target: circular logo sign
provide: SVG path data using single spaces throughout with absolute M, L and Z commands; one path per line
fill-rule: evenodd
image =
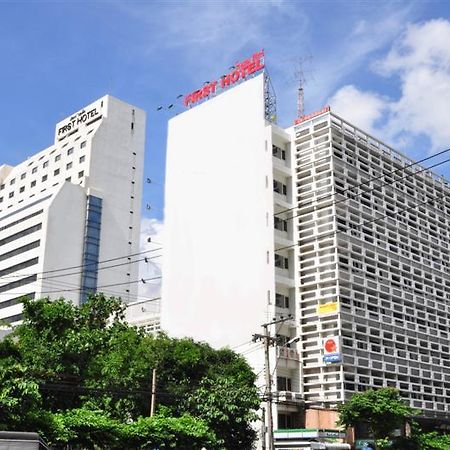
M 325 350 L 329 353 L 334 353 L 338 350 L 337 349 L 336 343 L 334 339 L 327 339 L 325 342 L 324 346 Z

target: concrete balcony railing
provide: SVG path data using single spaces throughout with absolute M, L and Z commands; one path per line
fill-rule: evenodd
M 274 393 L 274 395 L 277 400 L 281 402 L 292 403 L 300 404 L 304 403 L 304 400 L 303 396 L 300 392 L 284 391 L 278 391 Z
M 299 353 L 295 350 L 290 348 L 284 347 L 278 347 L 277 350 L 277 357 L 279 358 L 283 358 L 295 361 L 300 361 L 300 358 Z

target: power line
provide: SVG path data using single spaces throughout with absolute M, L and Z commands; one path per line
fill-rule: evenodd
M 79 287 L 79 283 L 72 283 L 54 280 L 44 280 L 46 284 L 47 283 L 51 285 L 48 287 L 56 288 L 60 288 L 61 286 L 66 287 Z M 136 300 L 143 303 L 148 301 L 160 299 L 159 297 L 156 299 L 153 297 L 138 295 L 133 295 L 132 298 L 143 299 L 141 300 Z M 103 293 L 108 295 L 121 297 L 125 294 L 122 292 L 111 290 L 102 290 Z
M 429 170 L 433 168 L 446 163 L 450 161 L 450 158 L 428 167 L 422 169 L 416 172 L 407 174 L 405 176 L 387 183 L 382 184 L 365 191 L 362 191 L 352 196 L 336 201 L 334 201 L 330 204 L 318 207 L 317 205 L 314 205 L 314 212 L 316 212 L 331 206 L 335 206 L 348 201 L 356 198 L 365 194 L 368 194 L 376 190 L 378 190 L 384 187 L 389 186 L 407 196 L 414 199 L 414 196 L 410 194 L 404 192 L 400 189 L 393 185 L 394 184 L 410 177 L 415 176 L 421 173 Z M 317 199 L 313 201 L 310 201 L 306 204 L 302 204 L 301 208 L 296 207 L 296 209 L 304 208 L 311 205 L 315 202 L 322 201 L 331 195 L 329 194 L 325 196 Z M 291 220 L 302 215 L 302 212 L 292 216 L 283 220 Z M 332 195 L 342 195 L 350 189 L 349 187 L 341 192 L 331 194 Z
M 439 196 L 434 196 L 409 207 L 398 210 L 396 212 L 383 215 L 380 217 L 369 220 L 355 225 L 354 226 L 358 228 L 385 218 L 391 218 L 399 213 L 408 211 L 418 207 L 418 206 L 425 205 L 430 202 L 442 199 L 449 194 L 447 192 L 443 192 L 443 194 Z M 310 238 L 305 238 L 301 240 L 304 241 L 300 244 L 300 242 L 293 244 L 289 246 L 281 247 L 274 250 L 275 252 L 295 247 L 301 245 L 304 245 L 306 240 L 310 241 L 322 238 L 330 237 L 344 232 L 352 228 L 347 226 L 344 230 L 336 230 L 332 232 L 327 235 L 317 235 Z
M 362 186 L 369 184 L 374 181 L 376 181 L 383 178 L 401 171 L 405 171 L 409 168 L 422 163 L 426 161 L 446 153 L 450 151 L 450 148 L 449 148 L 430 156 L 410 164 L 403 167 L 398 168 L 394 170 L 380 175 L 360 183 L 354 186 L 352 186 L 344 190 L 343 193 L 350 191 L 354 189 L 357 189 Z M 274 216 L 297 209 L 297 207 L 293 207 L 281 211 L 274 214 Z M 331 193 L 332 194 L 328 194 L 328 197 L 331 197 L 335 194 Z M 417 173 L 419 173 L 424 170 L 422 170 Z
M 162 254 L 156 256 L 150 257 L 145 257 L 137 260 L 129 261 L 113 265 L 100 267 L 96 270 L 98 271 L 113 268 L 135 263 L 144 261 L 146 262 L 150 260 L 158 258 L 162 256 Z M 0 276 L 0 280 L 5 280 L 22 277 L 26 277 L 36 275 L 40 273 L 47 273 L 45 272 L 40 272 L 36 273 L 25 273 L 15 274 Z M 53 278 L 59 278 L 67 276 L 82 274 L 84 271 L 80 271 L 76 272 L 66 273 L 50 276 L 37 278 L 36 281 L 52 279 Z M 148 252 L 156 251 L 159 249 L 151 250 Z
M 143 278 L 136 280 L 119 283 L 110 284 L 96 287 L 95 292 L 101 292 L 101 289 L 107 287 L 111 287 L 123 285 L 133 284 L 142 282 L 145 284 L 146 282 L 158 280 L 162 278 L 162 276 L 156 276 L 158 277 L 153 277 L 145 279 Z M 42 291 L 41 294 L 57 293 L 64 292 L 70 292 L 81 291 L 85 288 L 77 287 L 79 288 L 65 289 L 61 289 L 49 291 Z M 26 293 L 13 293 L 17 296 L 25 296 L 29 294 L 28 292 Z M 11 295 L 11 292 L 5 292 L 5 294 Z

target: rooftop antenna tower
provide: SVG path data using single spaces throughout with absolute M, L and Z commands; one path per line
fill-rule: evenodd
M 309 54 L 304 57 L 300 57 L 294 65 L 293 78 L 297 86 L 297 117 L 302 117 L 305 113 L 304 88 L 307 80 L 305 73 L 305 66 L 312 61 L 312 56 L 313 55 Z

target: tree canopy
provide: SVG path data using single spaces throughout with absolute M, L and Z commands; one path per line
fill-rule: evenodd
M 214 350 L 206 344 L 187 339 L 173 339 L 165 335 L 149 335 L 125 322 L 123 306 L 119 300 L 98 294 L 81 306 L 75 306 L 63 299 L 52 301 L 45 299 L 34 301 L 24 300 L 23 323 L 0 343 L 0 429 L 31 431 L 38 431 L 58 449 L 69 444 L 81 448 L 173 448 L 182 449 L 206 447 L 210 449 L 235 448 L 250 449 L 255 438 L 251 423 L 256 417 L 255 412 L 259 405 L 254 374 L 244 359 L 229 349 Z M 157 369 L 157 411 L 155 416 L 149 417 L 152 368 Z
M 375 390 L 368 390 L 360 393 L 356 393 L 345 403 L 340 405 L 338 409 L 339 417 L 339 425 L 347 427 L 354 427 L 361 423 L 365 423 L 376 440 L 390 437 L 394 430 L 403 426 L 407 418 L 411 417 L 415 414 L 415 410 L 408 406 L 401 398 L 398 390 L 388 387 Z

